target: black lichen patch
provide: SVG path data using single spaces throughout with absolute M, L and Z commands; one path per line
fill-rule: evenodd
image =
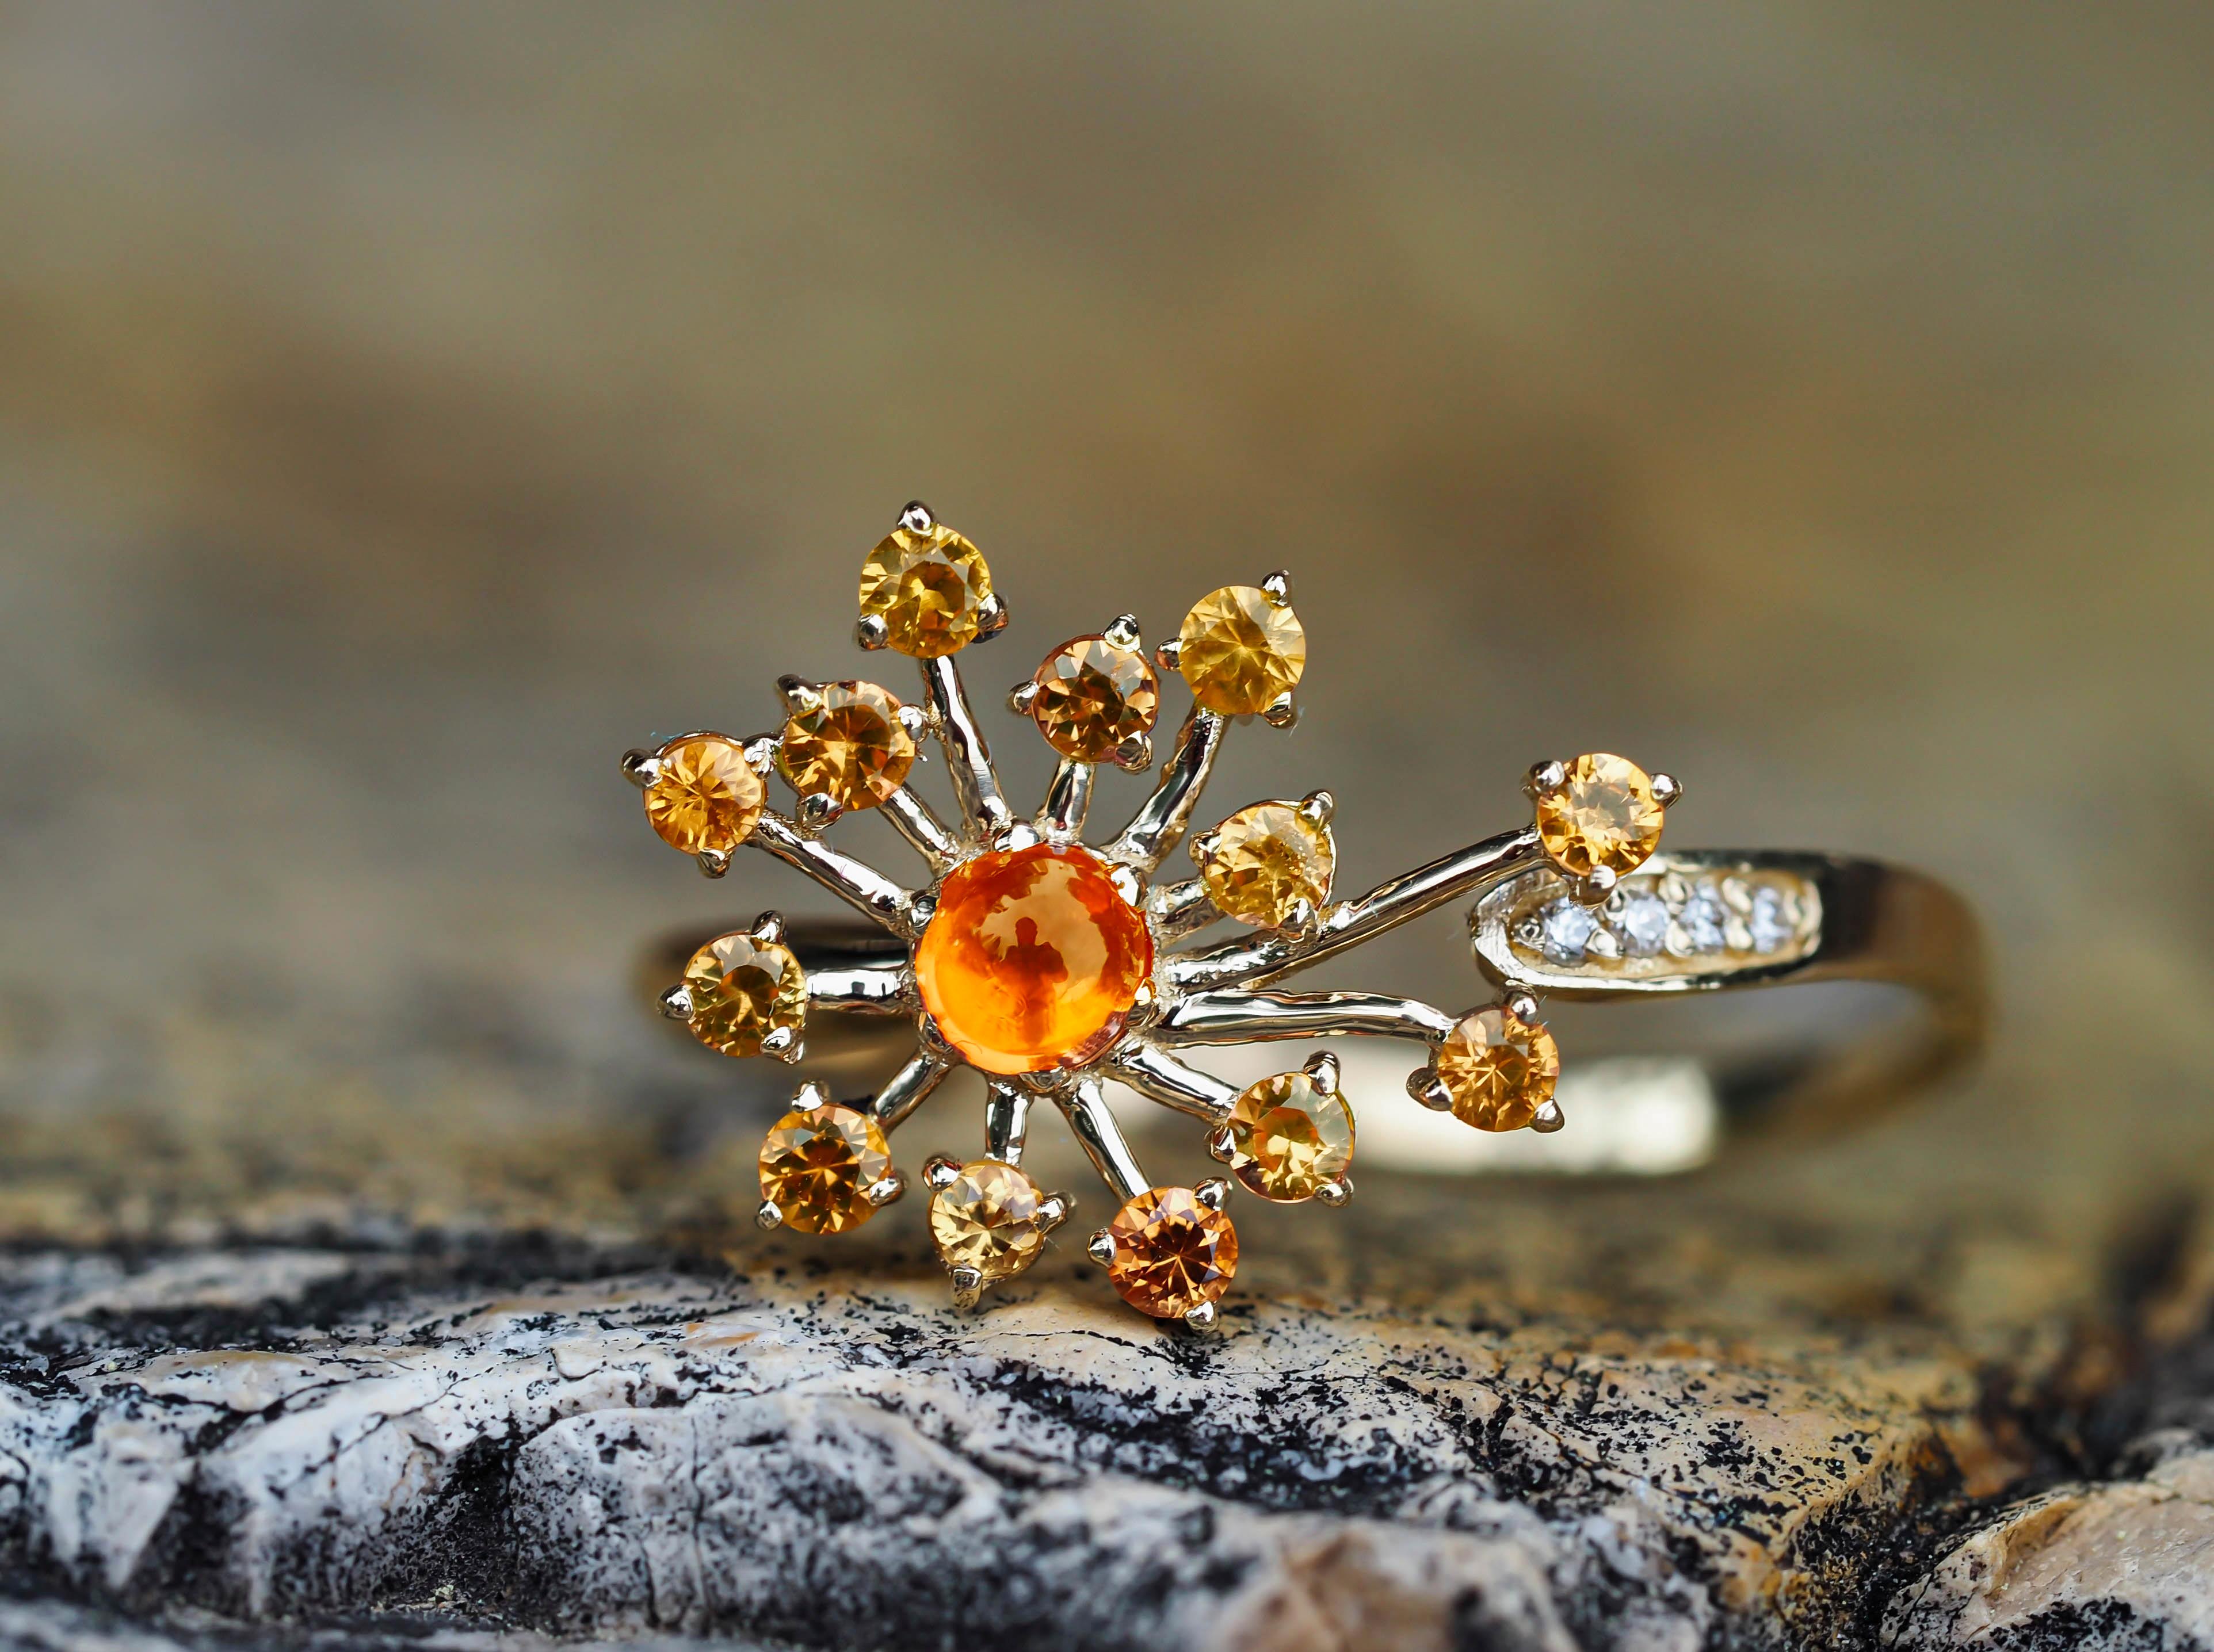
M 1084 1466 L 1273 1510 L 1318 1510 L 1390 1519 L 1404 1506 L 1409 1487 L 1435 1466 L 1403 1448 L 1379 1428 L 1365 1445 L 1349 1450 L 1344 1432 L 1310 1438 L 1300 1431 L 1259 1432 L 1224 1426 L 1203 1411 L 1067 1380 L 1033 1368 L 1007 1364 L 994 1375 L 993 1386 L 1007 1401 L 1043 1421 L 1067 1429 Z M 1271 1392 L 1271 1405 L 1287 1417 L 1332 1417 L 1362 1403 L 1358 1387 L 1294 1379 Z
M 237 1576 L 230 1563 L 231 1543 L 245 1510 L 231 1493 L 207 1487 L 196 1478 L 187 1482 L 172 1501 L 132 1577 L 119 1593 L 115 1603 L 144 1612 L 187 1605 L 234 1616 L 243 1615 L 252 1606 L 245 1581 Z
M 2104 1600 L 2087 1602 L 2058 1604 L 2027 1620 L 1992 1630 L 1982 1643 L 1995 1652 L 2208 1652 L 2205 1643 L 2196 1637 L 2177 1633 L 2169 1625 L 2149 1620 L 2124 1603 Z
M 514 1511 L 513 1474 L 516 1459 L 526 1442 L 511 1432 L 474 1438 L 456 1455 L 437 1496 L 425 1513 L 394 1533 L 388 1558 L 373 1586 L 373 1598 L 382 1602 L 421 1600 L 443 1594 L 456 1597 L 478 1612 L 503 1613 L 512 1600 L 522 1570 Z M 297 1570 L 303 1600 L 311 1599 L 316 1572 L 303 1564 Z

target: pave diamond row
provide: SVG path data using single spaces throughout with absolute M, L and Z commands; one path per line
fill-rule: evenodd
M 1766 958 L 1799 950 L 1820 924 L 1812 893 L 1794 881 L 1728 875 L 1691 877 L 1673 874 L 1627 878 L 1600 908 L 1587 908 L 1563 895 L 1526 912 L 1512 928 L 1514 946 L 1555 965 L 1613 964 L 1633 960 L 1736 954 Z

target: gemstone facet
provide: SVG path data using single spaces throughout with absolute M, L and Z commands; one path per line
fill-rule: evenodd
M 682 981 L 691 1001 L 690 1030 L 706 1046 L 735 1058 L 761 1054 L 762 1040 L 774 1031 L 786 1027 L 795 1034 L 803 1030 L 808 998 L 804 972 L 794 954 L 784 946 L 761 942 L 743 932 L 722 936 L 695 951 L 685 967 Z
M 739 743 L 719 734 L 703 733 L 674 739 L 659 748 L 657 777 L 644 789 L 645 809 L 652 829 L 670 845 L 688 855 L 708 850 L 726 852 L 743 843 L 754 829 L 764 804 L 763 782 L 746 761 Z
M 951 655 L 976 638 L 981 629 L 981 611 L 993 591 L 988 569 L 977 548 L 964 537 L 939 523 L 921 533 L 901 526 L 878 543 L 865 561 L 859 584 L 860 613 L 880 616 L 886 627 L 886 644 L 897 652 L 923 659 Z
M 1236 585 L 1213 591 L 1189 612 L 1180 630 L 1177 665 L 1201 707 L 1226 715 L 1258 713 L 1297 685 L 1304 668 L 1307 651 L 1303 627 L 1290 607 L 1276 607 L 1265 590 Z
M 1718 893 L 1711 884 L 1701 884 L 1686 901 L 1677 917 L 1682 945 L 1670 948 L 1685 955 L 1722 951 L 1726 944 L 1724 928 L 1728 914 Z
M 1558 1047 L 1543 1023 L 1526 1021 L 1503 1008 L 1491 1007 L 1472 1012 L 1459 1021 L 1444 1040 L 1437 1055 L 1437 1071 L 1452 1099 L 1452 1111 L 1465 1123 L 1486 1131 L 1504 1131 L 1525 1128 L 1552 1095 L 1559 1072 Z
M 1114 1246 L 1108 1274 L 1117 1292 L 1133 1307 L 1156 1318 L 1177 1318 L 1222 1295 L 1234 1274 L 1238 1254 L 1238 1239 L 1227 1216 L 1202 1204 L 1190 1189 L 1171 1187 L 1142 1192 L 1123 1205 L 1106 1228 Z
M 974 1065 L 1000 1075 L 1039 1071 L 1086 1061 L 1116 1037 L 1153 966 L 1153 943 L 1142 916 L 1122 896 L 1101 861 L 1083 848 L 1040 845 L 980 855 L 949 873 L 939 889 L 937 908 L 915 950 L 915 973 L 925 1007 L 948 1042 Z
M 1782 892 L 1773 887 L 1763 887 L 1753 893 L 1746 921 L 1752 949 L 1764 954 L 1782 949 L 1793 937 L 1795 926 L 1786 911 Z
M 1353 1116 L 1342 1097 L 1320 1087 L 1304 1071 L 1276 1075 L 1251 1085 L 1239 1094 L 1227 1124 L 1232 1149 L 1230 1168 L 1245 1187 L 1268 1199 L 1281 1202 L 1305 1201 L 1348 1172 L 1355 1140 Z
M 822 685 L 818 704 L 792 716 L 786 723 L 776 759 L 780 771 L 798 796 L 827 795 L 847 812 L 879 805 L 903 783 L 916 756 L 914 741 L 900 720 L 900 702 L 875 684 L 847 681 Z
M 1193 841 L 1192 852 L 1211 901 L 1220 911 L 1243 923 L 1266 928 L 1287 923 L 1301 899 L 1318 909 L 1327 899 L 1334 874 L 1335 841 L 1328 824 L 1312 821 L 1294 802 L 1270 802 L 1251 806 L 1226 818 L 1214 832 Z
M 1099 636 L 1074 638 L 1047 658 L 1035 676 L 1036 692 L 1030 711 L 1044 740 L 1061 756 L 1086 762 L 1104 761 L 1129 735 L 1151 731 L 1159 713 L 1159 682 L 1154 670 L 1137 650 L 1116 646 Z
M 946 1268 L 975 1267 L 987 1282 L 1006 1278 L 1029 1266 L 1042 1252 L 1048 1225 L 1039 1211 L 1045 1197 L 1026 1173 L 1012 1165 L 988 1158 L 964 1165 L 957 1177 L 933 1193 L 927 1218 L 933 1244 Z
M 874 1117 L 850 1107 L 832 1104 L 788 1113 L 770 1131 L 759 1154 L 761 1198 L 777 1206 L 786 1226 L 811 1234 L 837 1234 L 860 1226 L 875 1212 L 865 1190 L 890 1173 L 892 1162 L 884 1133 Z
M 1567 765 L 1566 783 L 1559 789 L 1536 799 L 1536 823 L 1544 850 L 1557 868 L 1581 877 L 1603 868 L 1620 876 L 1632 872 L 1651 855 L 1661 838 L 1664 811 L 1644 771 L 1620 757 L 1601 753 L 1581 755 Z
M 1665 949 L 1671 917 L 1667 902 L 1657 895 L 1638 894 L 1624 902 L 1614 924 L 1622 936 L 1625 953 L 1633 957 L 1656 956 Z
M 1550 904 L 1540 915 L 1541 947 L 1547 960 L 1558 963 L 1574 963 L 1583 958 L 1587 943 L 1599 926 L 1599 921 L 1588 909 L 1564 897 Z

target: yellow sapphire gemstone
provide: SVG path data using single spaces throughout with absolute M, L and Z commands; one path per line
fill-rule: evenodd
M 1437 1071 L 1451 1097 L 1453 1113 L 1465 1122 L 1486 1131 L 1506 1131 L 1525 1128 L 1552 1095 L 1559 1073 L 1558 1046 L 1544 1024 L 1524 1021 L 1507 1009 L 1493 1006 L 1471 1013 L 1454 1027 L 1438 1050 Z
M 900 720 L 901 704 L 886 691 L 872 684 L 849 681 L 822 685 L 817 704 L 789 718 L 780 742 L 777 760 L 780 771 L 798 795 L 825 794 L 847 812 L 880 805 L 904 783 L 916 757 L 914 741 Z
M 812 1234 L 837 1234 L 857 1228 L 875 1213 L 865 1190 L 891 1173 L 892 1162 L 883 1131 L 874 1117 L 847 1106 L 833 1104 L 786 1113 L 769 1131 L 760 1153 L 760 1182 L 762 1198 L 776 1204 L 785 1226 Z
M 1351 1112 L 1342 1097 L 1319 1088 L 1307 1073 L 1294 1072 L 1265 1078 L 1240 1093 L 1227 1124 L 1232 1148 L 1230 1168 L 1244 1186 L 1263 1198 L 1278 1202 L 1302 1202 L 1348 1173 L 1354 1152 L 1355 1128 Z
M 651 827 L 668 844 L 688 855 L 710 850 L 727 852 L 743 844 L 753 831 L 765 802 L 762 782 L 746 760 L 738 742 L 719 734 L 704 733 L 678 737 L 658 749 L 658 777 L 643 790 L 645 808 Z
M 1581 877 L 1601 867 L 1622 876 L 1632 872 L 1653 853 L 1661 838 L 1664 810 L 1644 770 L 1620 757 L 1601 753 L 1581 755 L 1568 765 L 1564 785 L 1536 801 L 1536 823 L 1546 855 L 1560 869 Z
M 966 1164 L 954 1180 L 933 1193 L 928 1214 L 933 1244 L 947 1268 L 974 1267 L 987 1282 L 1006 1278 L 1031 1265 L 1043 1249 L 1047 1227 L 1039 1210 L 1045 1198 L 1030 1176 L 1014 1166 L 988 1158 Z
M 865 559 L 859 582 L 859 612 L 883 619 L 888 646 L 902 654 L 923 659 L 950 655 L 976 639 L 981 630 L 982 607 L 993 593 L 989 572 L 983 558 L 973 543 L 941 523 L 919 533 L 902 525 L 880 541 Z
M 1276 606 L 1267 592 L 1254 587 L 1232 586 L 1212 592 L 1189 612 L 1179 631 L 1177 664 L 1197 703 L 1207 710 L 1229 715 L 1258 713 L 1298 685 L 1307 652 L 1303 628 L 1291 607 Z
M 757 941 L 747 934 L 725 935 L 699 949 L 687 963 L 682 978 L 692 1006 L 688 1025 L 701 1043 L 726 1055 L 749 1057 L 760 1054 L 763 1039 L 772 1032 L 787 1028 L 796 1034 L 803 1030 L 808 998 L 804 972 L 793 954 L 783 946 Z
M 1228 817 L 1211 832 L 1194 840 L 1191 851 L 1212 903 L 1227 916 L 1258 927 L 1276 927 L 1289 922 L 1300 901 L 1318 909 L 1328 898 L 1334 875 L 1334 839 L 1328 824 L 1310 820 L 1295 802 L 1269 802 L 1250 806 Z

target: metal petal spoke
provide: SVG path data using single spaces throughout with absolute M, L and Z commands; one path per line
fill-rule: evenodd
M 1333 905 L 1310 934 L 1275 932 L 1197 952 L 1171 954 L 1160 964 L 1159 973 L 1171 988 L 1186 992 L 1242 984 L 1260 985 L 1300 971 L 1495 882 L 1540 863 L 1543 853 L 1534 827 L 1526 827 L 1483 840 L 1387 882 L 1355 900 Z
M 1223 916 L 1213 904 L 1203 881 L 1196 878 L 1174 883 L 1155 885 L 1147 897 L 1147 910 L 1158 941 L 1165 944 L 1181 939 L 1218 920 Z
M 890 1015 L 914 1014 L 920 1006 L 911 974 L 905 966 L 832 966 L 807 971 L 806 984 L 810 1007 L 815 1009 Z
M 1002 794 L 990 761 L 987 742 L 977 723 L 953 655 L 945 655 L 922 661 L 925 700 L 945 753 L 961 811 L 973 835 L 988 842 L 1012 822 L 1013 816 Z
M 1059 765 L 1037 820 L 1037 829 L 1050 841 L 1065 844 L 1081 837 L 1092 792 L 1093 765 L 1075 759 L 1063 758 Z
M 1024 1147 L 1032 1093 L 1012 1082 L 996 1078 L 990 1081 L 986 1117 L 985 1157 L 1018 1166 Z
M 1151 1028 L 1152 1035 L 1168 1044 L 1209 1045 L 1352 1036 L 1377 1036 L 1435 1043 L 1453 1029 L 1456 1018 L 1421 1001 L 1354 991 L 1293 993 L 1227 990 L 1192 994 L 1176 1003 Z
M 1101 1083 L 1097 1078 L 1086 1078 L 1071 1091 L 1060 1093 L 1054 1097 L 1067 1120 L 1073 1133 L 1104 1180 L 1124 1202 L 1147 1191 L 1151 1184 L 1135 1161 L 1107 1103 Z
M 1238 1087 L 1190 1067 L 1162 1051 L 1144 1043 L 1132 1042 L 1117 1050 L 1108 1060 L 1108 1070 L 1148 1099 L 1214 1124 L 1220 1124 L 1228 1117 L 1239 1093 Z
M 910 787 L 902 785 L 887 797 L 882 806 L 883 814 L 899 832 L 926 860 L 934 875 L 942 875 L 956 861 L 960 847 L 958 837 L 941 821 L 926 801 Z
M 915 1110 L 945 1079 L 955 1064 L 944 1055 L 923 1051 L 909 1060 L 886 1084 L 869 1105 L 881 1128 L 888 1134 Z
M 896 884 L 870 866 L 805 834 L 794 823 L 783 816 L 763 813 L 747 841 L 813 878 L 818 884 L 893 932 L 905 936 L 914 933 L 916 893 Z
M 1186 718 L 1155 791 L 1113 841 L 1102 851 L 1106 856 L 1151 873 L 1187 829 L 1218 755 L 1228 719 L 1222 715 L 1195 707 Z

